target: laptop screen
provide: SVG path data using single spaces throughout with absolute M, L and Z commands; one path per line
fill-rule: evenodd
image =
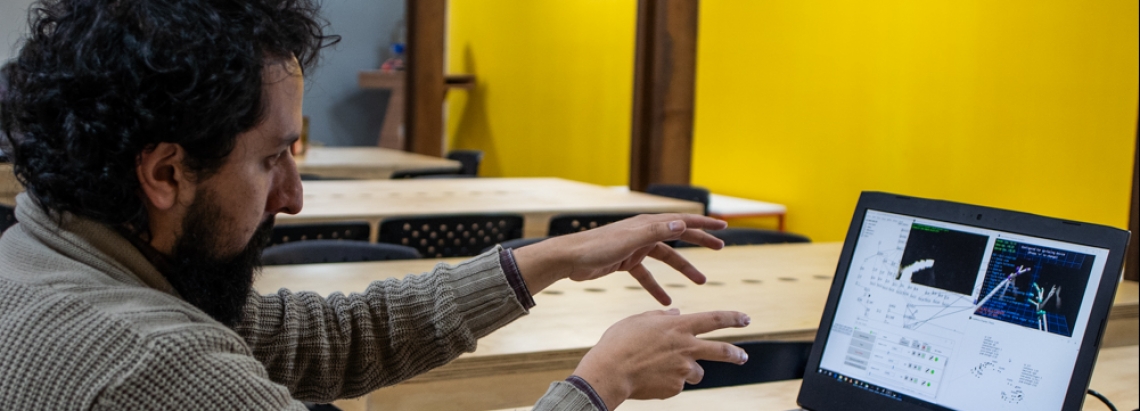
M 1109 251 L 1105 249 L 868 209 L 865 214 L 817 371 L 827 377 L 900 401 L 934 404 L 938 408 L 966 411 L 1004 409 L 1059 409 L 1064 401 Z

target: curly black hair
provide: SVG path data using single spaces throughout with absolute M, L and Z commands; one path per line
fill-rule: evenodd
M 257 125 L 263 117 L 262 67 L 295 57 L 304 73 L 316 63 L 320 50 L 339 41 L 339 36 L 324 34 L 327 23 L 317 16 L 318 5 L 311 0 L 40 0 L 29 9 L 29 32 L 17 57 L 3 68 L 10 86 L 0 102 L 3 131 L 12 144 L 14 171 L 32 197 L 44 208 L 54 213 L 69 212 L 140 234 L 147 230 L 147 217 L 135 169 L 139 154 L 162 142 L 177 143 L 186 150 L 186 165 L 201 179 L 218 169 L 235 145 L 236 135 Z

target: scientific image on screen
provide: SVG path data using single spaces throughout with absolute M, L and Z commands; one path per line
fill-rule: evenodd
M 1094 256 L 1070 251 L 1021 243 L 1014 241 L 998 239 L 985 277 L 980 300 L 975 314 L 981 316 L 1064 336 L 1071 337 L 1094 261 Z
M 901 260 L 896 280 L 932 287 L 960 294 L 971 295 L 976 282 L 988 240 L 988 236 L 913 223 L 911 227 Z

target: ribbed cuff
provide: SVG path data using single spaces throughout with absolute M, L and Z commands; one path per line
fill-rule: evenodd
M 594 406 L 601 411 L 608 411 L 608 409 L 604 402 L 590 384 L 583 379 L 575 375 L 572 375 L 565 380 L 579 390 L 583 392 Z
M 517 266 L 512 249 L 507 248 L 501 250 L 499 253 L 500 264 L 508 282 L 520 304 L 528 311 L 536 305 Z

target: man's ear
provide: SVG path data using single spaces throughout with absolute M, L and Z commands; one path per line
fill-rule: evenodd
M 159 210 L 169 210 L 181 201 L 185 201 L 190 199 L 180 199 L 179 196 L 185 196 L 191 184 L 187 179 L 188 175 L 183 164 L 185 150 L 178 144 L 164 142 L 144 150 L 138 155 L 136 169 L 137 176 L 140 186 L 149 206 Z

